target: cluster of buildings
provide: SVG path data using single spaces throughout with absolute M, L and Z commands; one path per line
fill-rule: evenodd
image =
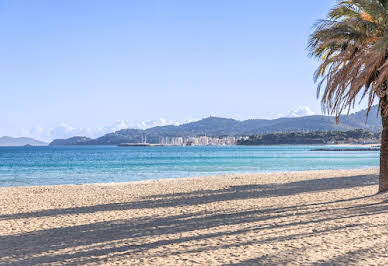
M 236 145 L 238 140 L 248 140 L 250 137 L 243 137 L 237 138 L 232 136 L 218 137 L 199 136 L 197 137 L 164 137 L 160 139 L 160 145 L 173 146 L 229 146 Z M 333 139 L 325 143 L 328 144 L 378 144 L 381 142 L 377 139 L 373 139 L 361 138 L 358 139 L 354 138 L 350 138 L 343 140 L 337 140 Z
M 210 146 L 208 145 L 215 146 L 225 146 L 236 145 L 237 140 L 235 137 L 231 136 L 221 137 L 216 137 L 201 136 L 197 137 L 165 137 L 161 139 L 160 144 L 164 145 L 185 146 Z

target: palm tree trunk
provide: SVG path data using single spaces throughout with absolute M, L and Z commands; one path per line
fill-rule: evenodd
M 382 110 L 381 114 L 383 130 L 381 136 L 380 160 L 380 165 L 379 184 L 379 192 L 381 192 L 388 191 L 388 117 L 384 116 Z M 386 104 L 387 104 L 385 97 L 381 100 L 383 101 L 381 106 L 383 107 L 382 109 L 383 111 Z

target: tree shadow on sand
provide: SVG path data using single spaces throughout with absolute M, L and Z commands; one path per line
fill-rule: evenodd
M 101 222 L 38 231 L 14 235 L 0 236 L 0 263 L 10 262 L 20 264 L 56 263 L 60 262 L 81 263 L 104 262 L 96 257 L 101 256 L 109 257 L 116 256 L 137 255 L 141 256 L 144 252 L 163 247 L 167 249 L 161 256 L 178 254 L 183 251 L 170 250 L 166 247 L 175 244 L 189 244 L 193 241 L 204 240 L 226 236 L 234 236 L 252 232 L 259 232 L 265 229 L 287 230 L 294 226 L 305 226 L 313 228 L 318 223 L 336 220 L 340 221 L 348 218 L 374 215 L 388 212 L 388 201 L 364 204 L 351 204 L 362 197 L 345 200 L 288 206 L 276 208 L 266 208 L 225 213 L 208 213 L 204 211 L 163 217 L 148 217 Z M 176 195 L 172 194 L 164 195 L 157 195 L 158 199 L 145 199 L 138 202 L 132 202 L 125 204 L 111 204 L 61 210 L 48 210 L 29 214 L 25 213 L 8 216 L 3 215 L 1 219 L 10 219 L 51 216 L 67 214 L 79 214 L 110 210 L 126 210 L 138 208 L 156 208 L 194 205 L 225 200 L 256 198 L 271 196 L 283 196 L 306 192 L 327 190 L 360 186 L 367 186 L 376 184 L 377 176 L 358 176 L 354 177 L 312 180 L 280 184 L 245 186 L 235 186 L 225 190 L 201 191 Z M 207 246 L 184 251 L 194 254 L 202 251 L 237 246 L 276 242 L 307 237 L 312 234 L 317 235 L 350 227 L 362 226 L 358 224 L 352 224 L 339 226 L 319 231 L 290 234 L 282 236 L 268 234 L 263 239 L 252 242 L 226 244 L 222 246 Z M 158 239 L 152 237 L 188 233 L 196 230 L 223 227 L 231 228 L 221 232 L 217 231 L 182 236 L 173 238 Z M 323 208 L 339 202 L 349 202 L 349 207 Z M 273 219 L 293 216 L 285 223 L 272 224 Z M 54 254 L 63 249 L 70 250 L 64 254 Z M 110 242 L 121 243 L 118 247 L 112 246 Z M 249 223 L 264 222 L 259 225 L 249 225 Z M 147 241 L 138 241 L 146 237 Z M 305 220 L 306 215 L 311 218 Z M 237 228 L 233 225 L 242 225 Z
M 378 183 L 378 175 L 359 175 L 357 176 L 352 176 L 332 178 L 325 178 L 299 181 L 281 184 L 276 183 L 260 185 L 251 185 L 233 186 L 219 190 L 203 190 L 186 193 L 179 193 L 155 195 L 133 202 L 105 204 L 91 206 L 57 209 L 52 209 L 40 211 L 4 215 L 0 215 L 0 220 L 5 219 L 14 219 L 38 217 L 45 217 L 61 215 L 91 213 L 101 211 L 128 210 L 135 209 L 156 208 L 179 207 L 196 205 L 222 201 L 259 198 L 285 196 L 295 195 L 306 192 L 313 192 L 326 191 L 338 189 L 347 189 L 355 187 L 359 187 L 375 185 Z

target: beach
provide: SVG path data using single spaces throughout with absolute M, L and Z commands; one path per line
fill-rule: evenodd
M 232 174 L 208 177 L 188 178 L 122 183 L 0 188 L 0 264 L 116 264 L 149 265 L 187 265 L 194 264 L 205 265 L 308 264 L 388 265 L 388 194 L 376 194 L 378 189 L 378 169 L 361 169 L 357 170 L 333 170 L 254 174 Z

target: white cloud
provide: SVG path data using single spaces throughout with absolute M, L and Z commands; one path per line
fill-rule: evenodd
M 53 138 L 66 138 L 68 137 L 77 131 L 79 131 L 66 123 L 61 123 L 59 126 L 54 128 L 49 131 L 49 135 Z
M 102 128 L 98 129 L 99 133 L 104 132 L 103 134 L 112 132 L 117 131 L 122 129 L 126 129 L 131 127 L 128 121 L 124 120 L 118 120 L 113 123 L 113 124 L 106 126 L 105 126 Z
M 60 139 L 69 138 L 75 136 L 84 136 L 92 138 L 96 138 L 108 133 L 114 132 L 123 129 L 132 128 L 141 129 L 145 129 L 157 126 L 174 125 L 179 125 L 180 123 L 173 121 L 169 121 L 163 118 L 156 120 L 148 120 L 144 121 L 130 122 L 126 120 L 118 120 L 110 125 L 105 126 L 97 128 L 80 128 L 74 127 L 66 123 L 62 122 L 58 126 L 49 129 L 45 129 L 40 126 L 36 126 L 30 129 L 22 129 L 19 136 L 29 137 L 45 141 L 50 141 L 54 139 Z
M 307 116 L 310 116 L 316 114 L 307 106 L 300 106 L 293 110 L 289 111 L 287 114 L 281 113 L 275 116 L 275 118 L 282 118 L 286 117 L 291 118 Z
M 21 129 L 19 136 L 29 137 L 48 142 L 52 141 L 54 139 L 58 139 L 69 138 L 75 136 L 84 136 L 92 138 L 97 138 L 105 134 L 114 132 L 123 129 L 131 128 L 138 129 L 145 129 L 157 126 L 178 125 L 198 121 L 198 119 L 188 119 L 181 122 L 173 121 L 160 118 L 161 119 L 154 120 L 136 121 L 130 122 L 127 120 L 118 120 L 111 124 L 102 127 L 94 128 L 78 128 L 63 122 L 53 128 L 44 128 L 38 125 L 30 129 Z M 275 118 L 286 117 L 297 117 L 314 115 L 314 113 L 308 106 L 301 106 L 285 114 L 278 114 Z
M 145 129 L 158 126 L 174 125 L 178 125 L 181 124 L 175 121 L 169 121 L 163 118 L 161 118 L 157 120 L 152 120 L 142 121 L 135 123 L 134 128 Z
M 289 112 L 288 117 L 296 117 L 309 116 L 314 115 L 314 112 L 307 106 L 299 106 L 298 108 L 294 110 Z
M 34 128 L 28 129 L 22 128 L 20 131 L 20 133 L 15 135 L 15 137 L 27 137 L 36 139 L 42 141 L 46 141 L 49 139 L 46 137 L 46 133 L 42 127 L 36 126 Z

